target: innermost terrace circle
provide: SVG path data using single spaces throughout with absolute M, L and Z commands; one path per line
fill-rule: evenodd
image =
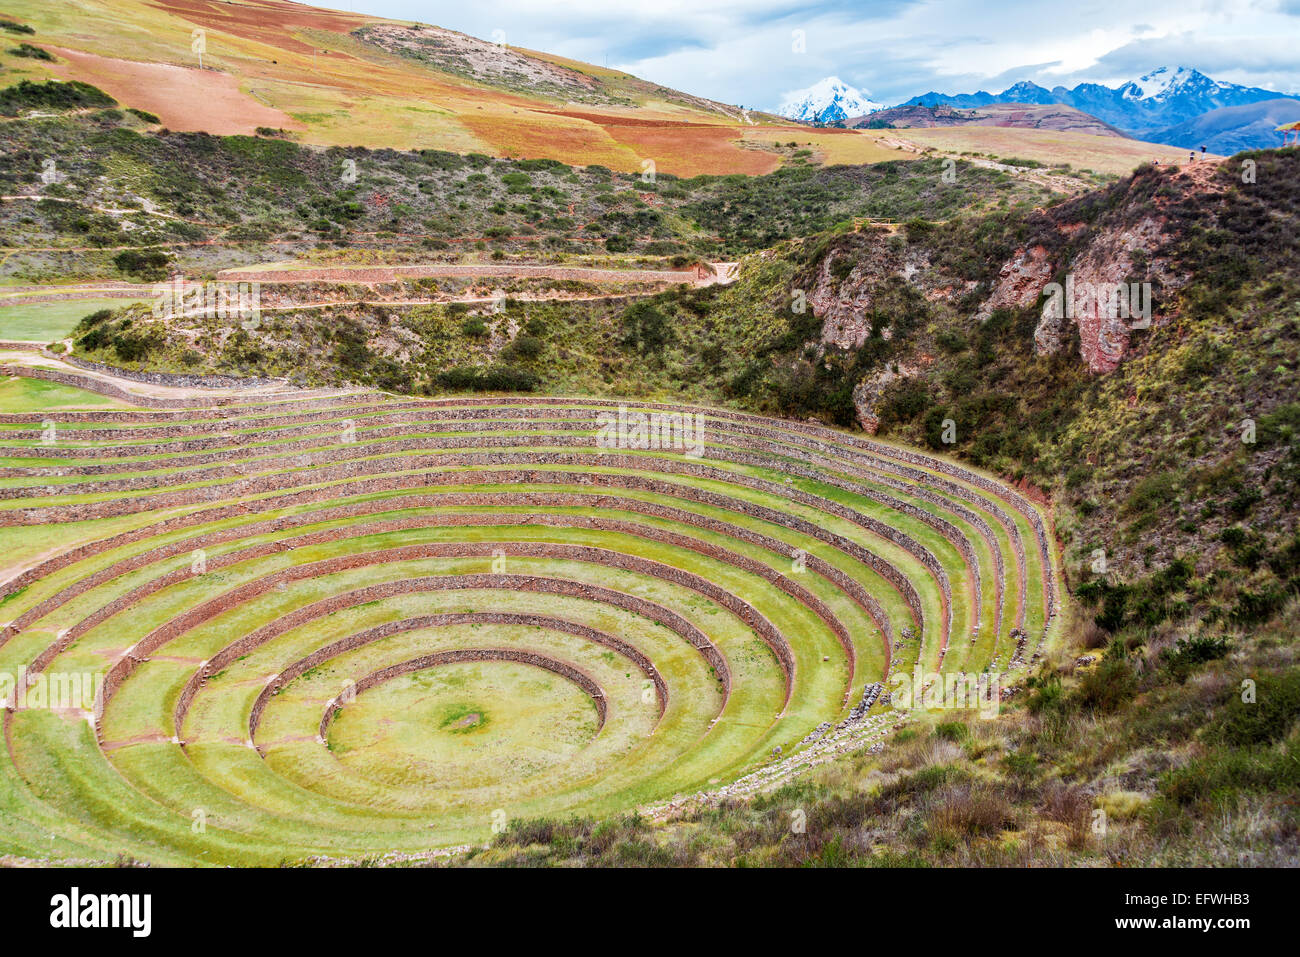
M 339 709 L 327 735 L 334 757 L 361 776 L 386 785 L 460 789 L 519 783 L 550 767 L 573 760 L 598 732 L 602 720 L 592 695 L 566 677 L 535 665 L 510 661 L 476 661 L 435 665 L 391 678 L 373 686 Z

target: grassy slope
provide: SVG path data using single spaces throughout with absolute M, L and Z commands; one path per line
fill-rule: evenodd
M 1300 708 L 1300 669 L 1296 661 L 1293 601 L 1284 620 L 1234 635 L 1226 658 L 1216 645 L 1170 646 L 1185 627 L 1170 628 L 1131 657 L 1108 655 L 1100 665 L 1076 666 L 1069 657 L 1052 662 L 1022 706 L 994 721 L 952 712 L 897 732 L 884 753 L 846 758 L 752 802 L 722 802 L 657 826 L 635 816 L 611 820 L 521 821 L 466 862 L 495 866 L 598 865 L 785 866 L 1294 866 L 1300 850 L 1297 840 L 1300 745 L 1294 725 Z M 1242 675 L 1254 676 L 1259 697 L 1252 705 L 1241 701 Z
M 198 278 L 221 268 L 352 248 L 354 257 L 439 259 L 498 252 L 550 257 L 592 253 L 726 259 L 763 247 L 784 236 L 805 234 L 856 216 L 944 218 L 997 197 L 1026 207 L 1047 201 L 1049 190 L 1001 172 L 958 164 L 967 190 L 936 190 L 940 159 L 861 166 L 812 167 L 802 158 L 776 173 L 756 178 L 735 176 L 680 179 L 664 174 L 651 183 L 598 166 L 574 168 L 552 161 L 513 161 L 434 150 L 407 153 L 358 149 L 313 150 L 281 139 L 149 132 L 137 116 L 111 110 L 82 116 L 0 123 L 0 140 L 10 160 L 0 177 L 4 195 L 43 196 L 42 200 L 13 200 L 0 205 L 6 248 L 3 273 L 31 280 L 105 277 L 156 278 L 172 263 Z M 168 248 L 140 250 L 158 261 L 120 261 L 121 248 L 157 245 Z M 49 156 L 57 157 L 58 183 L 45 184 L 41 178 Z
M 171 129 L 231 129 L 240 122 L 235 103 L 242 102 L 259 117 L 243 121 L 249 134 L 256 124 L 287 128 L 308 143 L 406 148 L 434 145 L 463 152 L 557 158 L 578 164 L 596 162 L 639 173 L 642 159 L 650 156 L 666 172 L 762 171 L 776 167 L 776 157 L 742 150 L 735 141 L 748 128 L 737 108 L 718 105 L 613 71 L 511 49 L 542 64 L 556 63 L 595 82 L 595 103 L 570 104 L 560 91 L 523 82 L 484 82 L 432 60 L 398 54 L 354 35 L 365 25 L 411 26 L 375 18 L 272 1 L 219 10 L 182 2 L 42 3 L 14 0 L 8 13 L 37 29 L 32 42 L 78 53 L 58 56 L 57 63 L 18 62 L 14 65 L 30 76 L 59 75 L 101 85 L 123 102 L 155 112 Z M 230 109 L 207 111 L 193 108 L 228 75 L 238 88 Z M 654 124 L 673 123 L 676 141 L 692 143 L 693 149 L 655 152 Z M 205 74 L 199 74 L 191 37 L 193 29 L 206 30 Z M 169 65 L 187 70 L 183 88 L 176 73 L 156 70 L 151 64 Z M 168 97 L 155 88 L 170 84 L 184 95 Z M 625 123 L 629 106 L 646 125 Z M 127 66 L 115 59 L 130 50 Z M 761 123 L 774 119 L 756 114 L 752 119 Z
M 122 299 L 95 299 L 91 298 L 4 306 L 0 306 L 0 339 L 15 341 L 30 341 L 48 343 L 63 338 L 72 332 L 82 318 L 88 314 L 104 308 L 119 308 L 124 304 Z
M 0 406 L 7 412 L 18 413 L 39 412 L 69 409 L 121 408 L 124 404 L 116 400 L 58 383 L 15 377 L 6 377 L 0 384 Z

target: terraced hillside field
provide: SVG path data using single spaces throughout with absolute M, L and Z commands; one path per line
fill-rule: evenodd
M 124 857 L 170 864 L 424 858 L 444 848 L 484 841 L 509 820 L 659 807 L 681 794 L 774 781 L 838 752 L 876 744 L 907 715 L 885 696 L 894 672 L 1015 675 L 1051 637 L 1061 598 L 1055 541 L 1044 512 L 1014 489 L 949 460 L 809 424 L 712 409 L 561 397 L 402 398 L 366 391 L 181 390 L 135 384 L 11 354 L 3 370 L 8 395 L 59 386 L 0 418 L 0 673 L 10 675 L 0 756 L 0 853 L 11 859 L 94 862 Z

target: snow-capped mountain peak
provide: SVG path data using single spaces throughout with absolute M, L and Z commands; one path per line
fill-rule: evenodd
M 833 76 L 824 79 L 806 89 L 791 92 L 786 95 L 778 111 L 780 115 L 799 121 L 833 123 L 852 117 L 861 116 L 884 108 L 884 104 L 871 100 L 867 94 Z
M 1182 93 L 1197 93 L 1219 88 L 1224 85 L 1217 83 L 1195 69 L 1180 66 L 1176 68 L 1160 67 L 1121 87 L 1122 96 L 1130 100 L 1164 101 Z

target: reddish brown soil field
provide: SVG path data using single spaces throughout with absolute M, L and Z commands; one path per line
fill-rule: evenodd
M 153 0 L 151 5 L 166 12 L 179 15 L 201 26 L 270 45 L 277 48 L 311 54 L 314 47 L 293 35 L 296 31 L 308 29 L 347 33 L 369 22 L 370 18 L 342 12 L 261 0 L 247 0 L 239 6 L 213 0 Z
M 68 63 L 52 68 L 67 78 L 89 83 L 107 92 L 120 102 L 156 114 L 167 128 L 180 131 L 206 131 L 217 135 L 252 134 L 258 126 L 302 130 L 302 125 L 283 112 L 266 106 L 241 91 L 235 77 L 215 71 L 164 64 L 136 62 L 105 57 L 68 49 L 51 48 Z

